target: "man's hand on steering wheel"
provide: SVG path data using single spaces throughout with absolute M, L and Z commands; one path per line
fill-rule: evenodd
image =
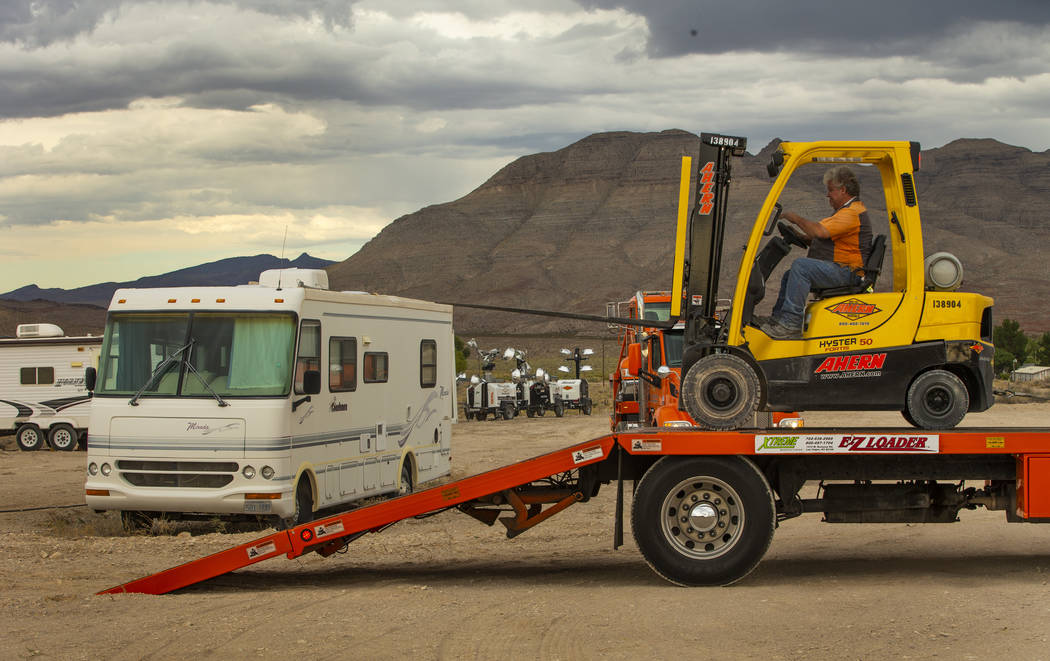
M 776 224 L 781 235 L 788 244 L 793 244 L 805 250 L 809 249 L 810 238 L 797 227 L 782 220 Z

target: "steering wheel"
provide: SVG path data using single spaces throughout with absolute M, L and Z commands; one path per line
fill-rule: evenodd
M 793 244 L 805 250 L 809 249 L 809 237 L 796 227 L 784 221 L 778 221 L 777 227 L 781 235 L 788 244 Z

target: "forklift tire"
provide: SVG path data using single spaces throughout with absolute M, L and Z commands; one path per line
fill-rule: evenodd
M 638 548 L 651 568 L 667 580 L 682 586 L 709 586 L 728 585 L 745 577 L 757 566 L 771 543 L 776 523 L 776 511 L 772 491 L 764 475 L 751 460 L 743 457 L 723 456 L 682 457 L 666 456 L 655 463 L 638 482 L 631 514 L 631 525 Z
M 564 406 L 560 403 L 556 403 L 553 408 L 555 416 L 559 418 L 563 417 L 565 411 Z
M 963 419 L 969 408 L 968 392 L 965 385 L 959 377 L 946 370 L 935 369 L 921 374 L 914 380 L 908 390 L 906 401 L 906 410 L 917 427 L 927 429 L 952 429 Z
M 682 399 L 686 410 L 700 427 L 715 430 L 737 429 L 749 426 L 758 407 L 760 386 L 758 377 L 750 365 L 739 357 L 726 353 L 719 353 L 705 356 L 692 365 L 681 385 Z
M 58 451 L 72 451 L 76 449 L 78 441 L 78 434 L 72 426 L 64 423 L 60 423 L 50 428 L 48 435 L 48 442 L 52 449 Z
M 22 451 L 36 451 L 42 449 L 44 445 L 44 436 L 41 430 L 35 424 L 23 424 L 18 429 L 16 433 L 16 443 Z

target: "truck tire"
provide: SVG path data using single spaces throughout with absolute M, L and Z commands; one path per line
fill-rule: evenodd
M 554 405 L 553 410 L 556 417 L 560 418 L 564 416 L 565 409 L 563 404 L 559 402 Z
M 64 423 L 60 423 L 51 427 L 48 433 L 48 442 L 52 449 L 59 451 L 72 451 L 76 449 L 78 441 L 78 434 L 72 426 Z
M 645 560 L 656 573 L 673 583 L 684 586 L 709 586 L 728 585 L 745 577 L 757 566 L 770 545 L 776 524 L 773 494 L 762 472 L 748 458 L 728 456 L 691 457 L 667 456 L 656 462 L 639 480 L 631 514 L 631 523 L 635 540 Z
M 718 430 L 736 429 L 749 426 L 758 407 L 760 386 L 757 374 L 747 362 L 733 354 L 720 353 L 705 356 L 692 365 L 681 385 L 682 397 L 686 410 L 699 426 L 707 429 Z
M 514 406 L 508 403 L 506 403 L 501 406 L 501 411 L 503 420 L 508 420 L 512 419 L 515 415 Z
M 581 407 L 581 412 L 585 415 L 590 416 L 592 412 L 592 404 L 589 399 L 584 401 Z
M 528 418 L 533 418 L 536 414 L 536 412 L 534 408 L 530 406 L 526 408 L 526 414 Z
M 960 378 L 947 370 L 934 369 L 921 374 L 914 380 L 908 390 L 906 401 L 906 412 L 917 427 L 927 429 L 951 429 L 961 421 L 969 409 L 968 391 Z
M 34 424 L 28 423 L 20 426 L 16 432 L 16 443 L 21 450 L 26 451 L 36 451 L 41 449 L 44 445 L 44 436 L 41 430 Z

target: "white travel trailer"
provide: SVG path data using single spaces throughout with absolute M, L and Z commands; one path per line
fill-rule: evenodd
M 53 324 L 21 324 L 16 329 L 16 338 L 0 339 L 0 430 L 15 434 L 17 444 L 23 450 L 37 450 L 45 447 L 45 439 L 55 450 L 74 450 L 87 429 L 90 412 L 90 395 L 85 386 L 85 368 L 96 365 L 101 336 L 66 337 L 60 327 Z
M 359 292 L 329 292 L 326 272 L 287 269 L 263 272 L 258 285 L 117 290 L 110 305 L 97 374 L 87 377 L 94 391 L 87 462 L 86 503 L 95 510 L 120 510 L 127 526 L 164 512 L 170 518 L 263 516 L 288 524 L 310 520 L 314 511 L 378 495 L 411 491 L 417 485 L 450 474 L 451 425 L 456 416 L 452 307 L 428 302 Z

